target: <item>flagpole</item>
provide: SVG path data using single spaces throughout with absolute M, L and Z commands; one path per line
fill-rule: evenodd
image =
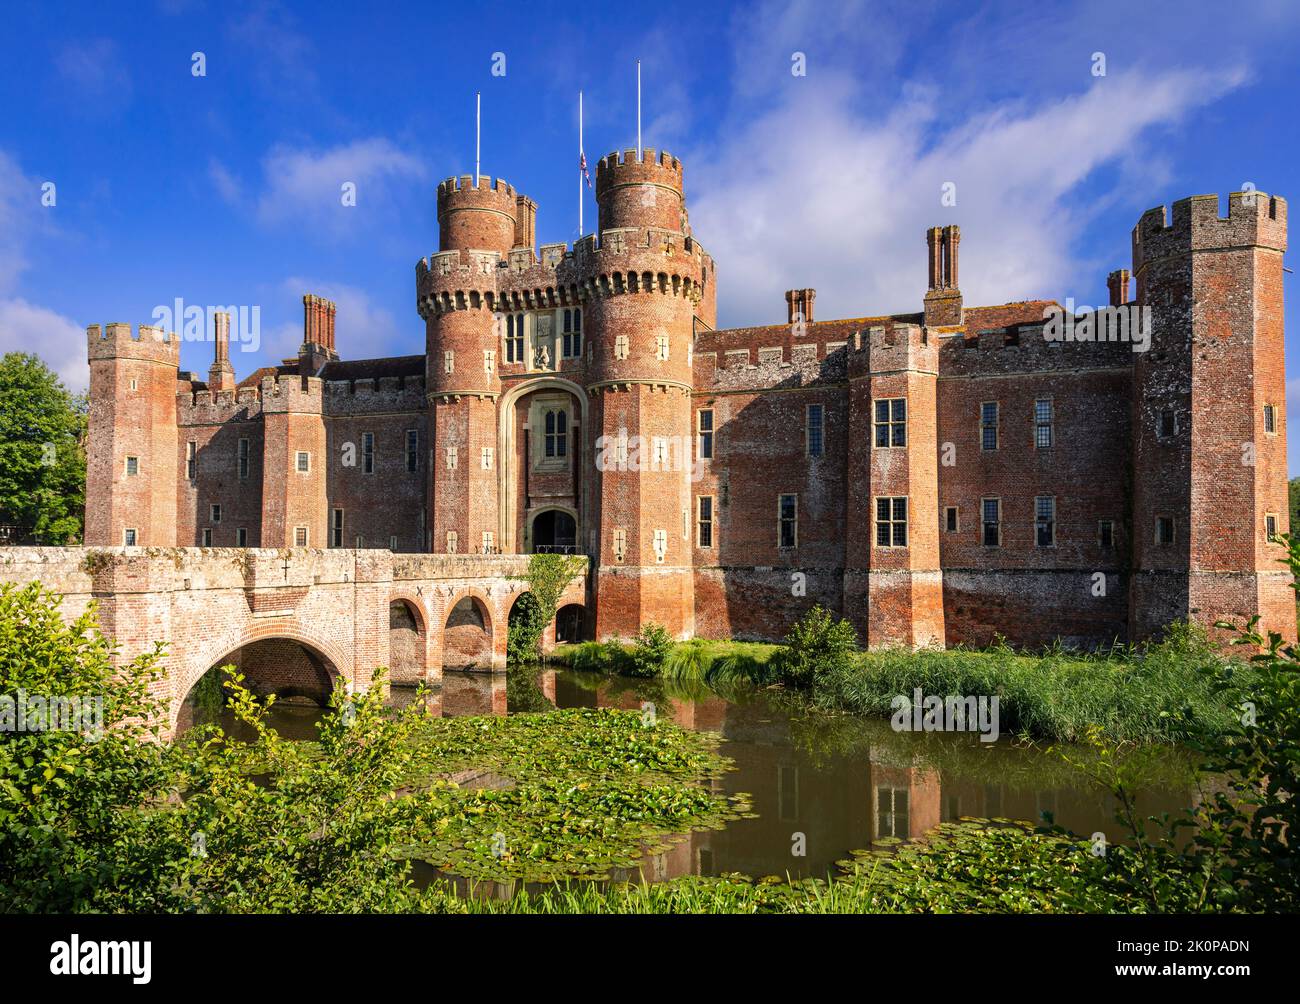
M 473 187 L 477 188 L 479 185 L 481 133 L 481 92 L 476 92 L 476 142 L 475 165 L 475 174 Z
M 642 158 L 641 110 L 641 64 L 639 58 L 637 61 L 637 161 L 640 162 Z
M 581 166 L 578 177 L 579 185 L 579 239 L 584 235 L 583 218 L 583 206 L 584 198 L 583 187 L 584 183 L 583 172 Z M 583 98 L 581 89 L 579 95 L 579 132 L 580 154 L 580 164 L 585 161 L 585 152 L 583 144 Z

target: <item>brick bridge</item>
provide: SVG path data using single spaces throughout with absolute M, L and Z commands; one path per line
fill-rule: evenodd
M 172 705 L 169 726 L 175 728 L 191 688 L 213 665 L 238 664 L 255 688 L 323 701 L 339 677 L 357 689 L 369 686 L 376 668 L 388 667 L 394 683 L 440 682 L 443 669 L 504 670 L 510 609 L 526 591 L 527 556 L 396 554 L 386 550 L 167 548 L 0 548 L 0 580 L 25 584 L 36 579 L 63 595 L 62 613 L 71 620 L 95 602 L 102 631 L 117 643 L 119 664 L 153 648 L 154 641 L 167 641 L 164 687 Z M 585 622 L 586 574 L 572 582 L 562 598 L 559 622 Z M 547 629 L 547 641 L 554 641 L 555 624 Z

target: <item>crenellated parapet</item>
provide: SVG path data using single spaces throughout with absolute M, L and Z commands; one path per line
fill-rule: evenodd
M 132 326 L 126 323 L 110 323 L 102 327 L 96 323 L 87 327 L 88 354 L 90 360 L 121 358 L 159 362 L 177 368 L 179 364 L 180 338 L 174 333 L 165 332 L 161 327 L 140 324 L 137 333 L 133 333 Z
M 262 411 L 259 388 L 246 387 L 231 391 L 201 390 L 177 394 L 177 421 L 180 426 L 192 426 L 215 425 L 233 421 L 246 421 L 258 418 Z
M 1172 203 L 1172 221 L 1166 206 L 1158 206 L 1144 212 L 1132 233 L 1133 272 L 1139 275 L 1145 266 L 1155 261 L 1200 250 L 1259 247 L 1285 252 L 1287 244 L 1287 204 L 1284 198 L 1256 191 L 1239 192 L 1228 195 L 1228 216 L 1219 216 L 1219 195 L 1194 195 Z
M 470 174 L 446 179 L 438 185 L 437 208 L 441 251 L 466 250 L 473 248 L 495 251 L 504 257 L 516 244 L 518 208 L 516 189 L 503 180 L 482 176 L 474 179 Z
M 324 411 L 327 416 L 382 414 L 397 412 L 420 412 L 425 406 L 425 379 L 421 376 L 364 378 L 349 381 L 326 381 L 324 392 Z
M 614 229 L 647 227 L 668 230 L 678 233 L 689 233 L 681 162 L 666 151 L 658 154 L 652 149 L 644 149 L 639 159 L 635 150 L 610 153 L 597 163 L 595 191 L 599 209 L 599 224 L 601 231 Z
M 318 415 L 323 412 L 323 382 L 320 378 L 292 375 L 264 376 L 261 382 L 261 400 L 263 413 L 301 413 Z

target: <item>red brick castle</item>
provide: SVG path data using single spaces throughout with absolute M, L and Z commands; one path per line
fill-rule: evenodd
M 870 646 L 988 642 L 997 632 L 1017 643 L 1138 641 L 1174 619 L 1262 616 L 1265 625 L 1295 637 L 1295 604 L 1273 535 L 1288 530 L 1282 287 L 1286 201 L 1258 193 L 1234 193 L 1222 218 L 1216 196 L 1197 196 L 1145 213 L 1133 233 L 1134 301 L 1127 269 L 1110 275 L 1112 308 L 1150 308 L 1146 352 L 1131 341 L 1056 338 L 1044 323 L 1049 301 L 966 307 L 958 283 L 959 228 L 928 231 L 929 287 L 916 313 L 817 321 L 814 289 L 787 291 L 785 324 L 716 330 L 717 268 L 689 228 L 680 161 L 650 150 L 609 155 L 597 164 L 598 236 L 535 248 L 536 204 L 500 179 L 455 177 L 438 186 L 439 251 L 416 265 L 416 303 L 427 332 L 423 356 L 344 361 L 336 349 L 333 303 L 308 295 L 299 357 L 234 381 L 227 319 L 217 317 L 215 360 L 206 382 L 178 369 L 178 339 L 152 327 L 90 326 L 91 406 L 86 543 L 102 545 L 352 548 L 471 553 L 568 549 L 591 557 L 588 635 L 626 637 L 653 620 L 677 636 L 778 638 L 814 601 L 845 614 Z

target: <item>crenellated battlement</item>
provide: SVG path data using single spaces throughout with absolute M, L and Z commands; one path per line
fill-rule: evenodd
M 424 376 L 392 377 L 326 381 L 324 389 L 324 414 L 333 416 L 393 412 L 421 412 L 425 405 L 425 381 Z
M 488 198 L 494 196 L 499 199 L 509 198 L 513 217 L 513 201 L 517 194 L 514 187 L 503 179 L 497 178 L 494 183 L 490 175 L 479 175 L 477 186 L 472 175 L 467 174 L 447 178 L 438 184 L 438 195 L 440 206 L 444 198 L 454 198 L 456 193 L 471 195 L 475 198 Z
M 259 388 L 247 387 L 231 391 L 202 390 L 177 394 L 177 421 L 180 426 L 216 425 L 232 421 L 246 421 L 258 417 L 262 411 Z
M 665 174 L 671 176 L 680 188 L 683 171 L 682 162 L 666 151 L 657 152 L 653 149 L 643 147 L 641 159 L 637 158 L 636 150 L 612 151 L 597 162 L 596 182 L 598 197 L 602 185 L 625 184 L 639 184 Z
M 1215 194 L 1193 196 L 1173 202 L 1171 221 L 1168 208 L 1163 205 L 1147 210 L 1132 231 L 1133 269 L 1136 274 L 1146 263 L 1162 258 L 1186 254 L 1194 251 L 1252 247 L 1263 247 L 1284 252 L 1287 245 L 1287 206 L 1284 198 L 1256 191 L 1244 192 L 1229 193 L 1227 216 L 1219 216 L 1220 198 Z
M 598 162 L 595 188 L 599 211 L 599 227 L 601 231 L 643 227 L 660 228 L 681 234 L 689 232 L 683 185 L 683 168 L 681 162 L 666 152 L 656 156 L 654 149 L 644 149 L 639 160 L 635 150 L 611 153 Z
M 261 378 L 261 399 L 263 412 L 270 413 L 299 412 L 317 414 L 323 411 L 323 382 L 320 378 L 294 375 L 268 376 Z
M 180 338 L 174 333 L 167 333 L 160 327 L 139 324 L 138 333 L 133 333 L 132 326 L 126 323 L 110 323 L 102 327 L 96 323 L 87 327 L 87 341 L 90 360 L 115 358 L 120 357 L 163 362 L 176 367 L 179 363 Z

